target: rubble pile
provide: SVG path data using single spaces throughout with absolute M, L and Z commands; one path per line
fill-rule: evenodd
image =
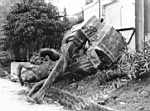
M 34 81 L 33 85 L 29 91 L 28 95 L 30 99 L 35 101 L 39 103 L 44 102 L 50 103 L 54 101 L 72 109 L 90 111 L 90 108 L 95 108 L 95 111 L 99 109 L 103 109 L 102 105 L 106 104 L 106 101 L 111 97 L 107 94 L 112 92 L 116 89 L 128 83 L 128 81 L 132 80 L 139 77 L 144 73 L 149 71 L 150 67 L 149 52 L 149 47 L 148 43 L 144 53 L 132 53 L 128 52 L 127 45 L 123 36 L 113 28 L 113 27 L 99 21 L 96 17 L 93 17 L 81 25 L 79 29 L 74 30 L 70 30 L 65 36 L 62 42 L 61 52 L 59 53 L 52 49 L 45 49 L 41 50 L 39 54 L 34 56 L 31 61 L 34 65 L 30 67 L 23 66 L 27 69 L 27 73 L 19 72 L 22 73 L 22 79 L 24 76 L 28 77 L 29 71 L 35 72 L 35 77 L 39 77 L 38 81 Z M 104 108 L 104 111 L 110 111 L 110 108 Z M 33 80 L 29 81 L 25 81 L 28 83 L 33 82 Z M 44 78 L 40 78 L 44 75 Z M 46 62 L 46 66 L 44 65 Z M 20 78 L 21 76 L 17 76 Z
M 88 76 L 96 74 L 96 75 L 100 75 L 98 78 L 102 78 L 100 77 L 102 73 L 97 73 L 102 70 L 111 69 L 116 69 L 113 67 L 117 63 L 122 54 L 126 47 L 126 43 L 125 40 L 120 33 L 116 31 L 113 27 L 102 23 L 95 17 L 93 17 L 83 24 L 81 28 L 73 31 L 65 37 L 64 38 L 61 49 L 62 53 L 51 72 L 49 74 L 48 78 L 44 81 L 34 86 L 33 87 L 29 93 L 29 96 L 35 100 L 39 102 L 40 101 L 47 100 L 47 98 L 50 98 L 55 97 L 55 101 L 56 100 L 60 103 L 67 106 L 69 105 L 74 106 L 74 101 L 77 105 L 82 106 L 81 103 L 87 104 L 87 101 L 84 101 L 84 98 L 80 95 L 82 100 L 85 102 L 77 102 L 76 99 L 79 100 L 77 96 L 74 97 L 73 95 L 67 96 L 67 100 L 65 96 L 69 94 L 68 93 L 61 91 L 65 89 L 64 87 L 59 88 L 62 90 L 57 91 L 58 86 L 60 85 L 53 85 L 59 83 L 60 83 L 62 87 L 62 82 L 64 80 L 66 84 L 67 82 L 68 76 L 71 77 L 71 81 L 69 80 L 68 84 L 64 85 L 64 86 L 68 85 L 68 87 L 70 83 L 79 81 Z M 116 73 L 106 79 L 107 80 L 111 79 L 114 75 L 120 76 L 121 74 L 120 73 Z M 105 73 L 103 73 L 104 77 L 109 76 Z M 94 107 L 100 107 L 99 105 L 95 105 Z M 51 87 L 56 86 L 56 88 L 51 89 L 53 88 Z M 62 78 L 61 77 L 66 77 L 62 80 Z M 72 94 L 76 95 L 76 92 Z M 82 108 L 81 109 L 81 110 L 85 108 L 86 107 Z M 98 82 L 100 83 L 100 79 L 99 80 Z M 92 104 L 91 102 L 88 103 Z
M 71 109 L 83 111 L 92 111 L 90 110 L 96 111 L 100 110 L 109 111 L 114 110 L 104 106 L 107 102 L 112 96 L 108 95 L 116 89 L 126 84 L 130 81 L 143 75 L 143 73 L 148 72 L 150 68 L 150 50 L 149 52 L 150 45 L 146 44 L 146 48 L 144 53 L 132 53 L 128 52 L 127 45 L 123 36 L 113 28 L 113 27 L 99 21 L 96 17 L 92 17 L 87 21 L 81 24 L 80 28 L 74 30 L 70 30 L 66 34 L 62 42 L 61 52 L 57 52 L 56 50 L 47 48 L 42 49 L 37 53 L 34 54 L 30 61 L 31 64 L 20 64 L 18 67 L 18 75 L 19 81 L 23 86 L 25 82 L 25 84 L 31 88 L 27 96 L 32 101 L 39 103 L 43 102 L 50 103 L 55 101 Z M 27 69 L 22 71 L 23 68 Z
M 88 21 L 83 22 L 78 29 L 74 29 L 67 31 L 70 33 L 66 33 L 64 38 L 62 42 L 61 51 L 59 52 L 53 49 L 45 48 L 40 50 L 39 53 L 35 53 L 30 60 L 30 64 L 19 64 L 18 69 L 17 75 L 20 83 L 23 85 L 25 84 L 30 87 L 29 91 L 27 95 L 29 99 L 33 102 L 39 103 L 44 102 L 45 103 L 57 102 L 69 108 L 74 109 L 80 111 L 100 111 L 98 110 L 107 111 L 113 111 L 113 109 L 108 108 L 104 106 L 109 100 L 113 98 L 115 100 L 116 96 L 112 95 L 108 95 L 115 90 L 127 84 L 129 80 L 138 79 L 146 73 L 150 71 L 150 46 L 149 42 L 146 42 L 144 52 L 140 53 L 136 52 L 134 53 L 128 52 L 127 44 L 123 36 L 112 27 L 104 23 L 101 23 L 100 20 L 95 17 L 91 17 Z M 10 63 L 10 56 L 5 52 L 0 52 L 0 64 L 3 66 L 8 66 Z M 136 85 L 139 89 L 134 89 L 140 91 L 139 95 L 143 95 L 149 97 L 149 88 L 147 92 L 138 90 L 141 89 L 138 86 L 143 87 L 141 84 Z M 6 71 L 0 68 L 0 77 L 10 76 Z M 134 92 L 134 96 L 138 93 Z M 122 97 L 121 99 L 127 99 Z M 24 68 L 26 70 L 21 70 Z

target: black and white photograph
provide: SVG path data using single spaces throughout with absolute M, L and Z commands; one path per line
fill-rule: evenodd
M 150 0 L 0 0 L 0 110 L 3 111 L 150 111 Z

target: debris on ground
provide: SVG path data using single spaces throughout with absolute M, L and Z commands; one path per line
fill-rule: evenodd
M 42 83 L 42 82 L 39 83 L 34 86 L 33 87 L 29 93 L 29 96 L 38 102 L 45 99 L 46 98 L 52 97 L 57 94 L 57 90 L 51 88 L 56 81 L 59 82 L 61 79 L 60 78 L 65 76 L 64 80 L 67 80 L 69 75 L 69 80 L 74 79 L 74 81 L 81 80 L 89 75 L 100 74 L 101 76 L 101 73 L 97 73 L 98 70 L 110 69 L 113 64 L 117 62 L 126 46 L 125 40 L 120 33 L 116 31 L 113 27 L 100 23 L 100 22 L 96 17 L 92 17 L 89 21 L 82 26 L 82 28 L 75 31 L 65 37 L 62 43 L 61 52 L 62 53 L 59 59 L 52 70 L 49 74 L 48 78 Z M 84 101 L 84 98 L 82 98 L 83 102 L 79 102 L 76 100 L 80 100 L 77 96 L 73 97 L 73 95 L 71 96 L 67 96 L 68 99 L 66 99 L 67 92 L 63 92 L 62 91 L 62 89 L 58 92 L 62 92 L 59 96 L 56 97 L 60 103 L 67 106 L 71 103 L 71 107 L 75 106 L 74 102 L 77 103 L 80 107 L 82 107 L 81 103 L 82 104 L 87 104 L 87 101 Z M 108 82 L 112 78 L 117 75 L 121 76 L 121 73 L 117 73 L 113 75 L 108 74 L 105 73 L 104 76 L 105 77 L 108 75 L 110 76 L 103 80 Z M 103 109 L 102 108 L 102 107 L 94 102 L 95 106 L 95 107 Z M 69 101 L 73 99 L 74 103 Z M 54 95 L 52 96 L 46 96 L 48 95 Z M 64 97 L 64 101 L 62 103 L 62 101 Z M 94 52 L 96 54 L 91 54 Z M 90 106 L 91 102 L 88 106 Z M 82 109 L 80 110 L 85 109 L 81 108 Z
M 26 87 L 21 87 L 20 84 L 9 81 L 10 80 L 0 78 L 0 94 L 1 102 L 0 100 L 1 107 L 1 111 L 69 111 L 71 110 L 64 109 L 63 106 L 60 105 L 56 103 L 50 104 L 40 104 L 42 105 L 30 103 L 26 101 L 26 94 L 28 90 L 28 88 Z
M 49 73 L 52 69 L 54 66 L 56 62 L 56 60 L 58 60 L 60 55 L 59 54 L 58 52 L 53 49 L 47 48 L 45 48 L 40 50 L 39 54 L 36 54 L 36 53 L 32 56 L 30 60 L 30 64 L 24 63 L 20 63 L 17 68 L 17 72 L 16 76 L 17 75 L 19 80 L 22 86 L 23 85 L 25 84 L 23 83 L 31 83 L 38 82 L 48 77 Z M 24 69 L 26 70 L 23 70 Z
M 62 42 L 61 52 L 58 58 L 59 59 L 55 59 L 55 63 L 51 66 L 50 70 L 45 70 L 47 75 L 43 78 L 38 79 L 35 83 L 31 83 L 26 81 L 29 87 L 31 88 L 28 94 L 27 93 L 29 101 L 40 103 L 50 103 L 53 101 L 57 102 L 60 104 L 73 110 L 84 111 L 100 111 L 98 110 L 107 111 L 113 111 L 122 110 L 129 111 L 132 109 L 137 111 L 149 109 L 148 104 L 149 103 L 148 99 L 150 96 L 148 87 L 149 83 L 140 79 L 144 77 L 146 72 L 150 72 L 150 56 L 148 43 L 144 53 L 132 53 L 128 52 L 128 51 L 124 37 L 111 26 L 105 24 L 100 22 L 96 17 L 91 17 L 80 29 L 73 31 L 68 35 L 65 36 Z M 40 57 L 34 56 L 32 62 L 33 63 L 37 63 L 40 67 L 40 65 L 46 68 L 42 63 L 47 63 L 42 61 Z M 21 66 L 26 67 L 27 71 L 31 71 L 32 67 Z M 141 102 L 143 98 L 146 105 L 147 106 L 143 106 Z M 54 55 L 49 53 L 45 53 L 41 56 L 47 57 L 44 55 Z M 43 71 L 39 68 L 37 69 L 42 72 L 39 74 L 43 74 Z M 28 78 L 30 74 L 24 73 Z M 52 57 L 47 60 L 52 60 Z M 40 73 L 35 72 L 36 75 Z M 23 77 L 19 76 L 19 79 Z M 129 106 L 128 108 L 125 106 Z M 47 62 L 50 63 L 50 61 Z

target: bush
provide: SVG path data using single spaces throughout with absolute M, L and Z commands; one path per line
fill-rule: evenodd
M 47 47 L 58 49 L 60 48 L 62 39 L 63 39 L 63 35 L 66 29 L 66 25 L 64 21 L 60 20 L 59 14 L 57 8 L 51 4 L 52 3 L 47 4 L 40 0 L 26 0 L 26 2 L 18 3 L 15 4 L 11 9 L 8 15 L 7 16 L 7 22 L 4 26 L 4 30 L 6 37 L 7 35 L 6 46 L 7 48 L 11 49 L 15 56 L 22 56 L 27 55 L 27 57 L 34 51 L 38 51 L 40 48 Z M 24 53 L 21 55 L 21 49 Z

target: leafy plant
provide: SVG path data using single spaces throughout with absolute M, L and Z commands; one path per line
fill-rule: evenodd
M 150 45 L 147 44 L 147 42 L 145 42 L 145 47 L 144 52 L 139 52 L 141 53 L 137 52 L 133 53 L 127 51 L 126 50 L 122 56 L 122 59 L 121 57 L 119 64 L 118 62 L 118 67 L 122 72 L 123 73 L 127 74 L 127 76 L 131 79 L 137 78 L 143 74 L 150 71 Z
M 131 52 L 126 49 L 122 54 L 120 59 L 119 60 L 116 65 L 118 66 L 114 68 L 116 69 L 107 69 L 100 71 L 99 70 L 97 74 L 96 75 L 97 79 L 98 78 L 100 84 L 106 83 L 108 81 L 115 80 L 117 78 L 127 77 L 125 78 L 129 80 L 137 79 L 141 77 L 142 77 L 143 73 L 144 75 L 145 73 L 150 71 L 150 44 L 147 43 L 149 42 L 145 42 L 145 48 L 143 52 Z
M 45 47 L 49 47 L 57 49 L 59 49 L 61 45 L 61 41 L 63 38 L 63 34 L 66 29 L 66 24 L 64 21 L 60 20 L 59 11 L 58 13 L 57 7 L 53 6 L 51 3 L 47 4 L 41 0 L 24 0 L 24 2 L 20 3 L 16 3 L 11 9 L 8 15 L 7 16 L 7 21 L 3 28 L 4 28 L 5 35 L 7 36 L 7 48 L 11 49 L 14 53 L 19 51 L 20 48 L 23 48 L 25 52 L 26 50 L 27 56 L 28 57 L 34 51 L 38 51 L 40 48 Z

